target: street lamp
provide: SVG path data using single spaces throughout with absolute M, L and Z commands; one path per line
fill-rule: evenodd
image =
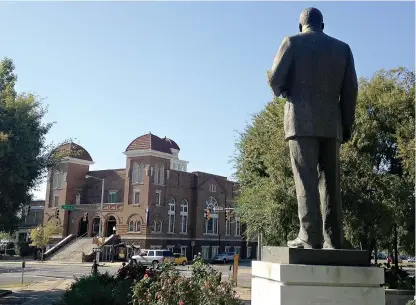
M 111 259 L 111 263 L 115 262 L 114 261 L 115 252 L 114 241 L 115 237 L 113 236 L 112 241 L 112 249 L 111 253 L 112 251 L 111 255 L 112 253 Z M 113 234 L 114 236 L 116 233 L 116 226 L 114 226 L 113 229 Z
M 105 180 L 103 177 L 102 179 L 94 176 L 88 175 L 86 175 L 85 178 L 90 178 L 98 180 L 102 182 L 101 198 L 100 209 L 100 215 L 99 232 L 99 236 L 102 237 L 102 222 L 103 214 L 102 216 L 103 209 L 104 191 L 104 186 Z

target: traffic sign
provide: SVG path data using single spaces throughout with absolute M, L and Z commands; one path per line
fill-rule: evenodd
M 69 211 L 74 210 L 75 210 L 75 206 L 73 205 L 62 205 L 62 209 L 65 210 L 71 210 Z

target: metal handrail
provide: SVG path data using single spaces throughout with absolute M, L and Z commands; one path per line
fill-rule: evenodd
M 74 239 L 63 247 L 63 248 L 60 249 L 59 252 L 54 253 L 49 259 L 53 258 L 53 257 L 69 247 L 70 246 L 77 242 L 79 239 L 83 238 L 88 235 L 88 232 L 85 233 L 78 237 Z

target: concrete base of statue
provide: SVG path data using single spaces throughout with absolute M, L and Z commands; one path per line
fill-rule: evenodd
M 322 264 L 316 265 L 281 263 L 262 261 L 252 261 L 252 290 L 251 305 L 380 305 L 385 304 L 385 289 L 380 285 L 384 283 L 384 269 L 376 267 L 350 266 L 327 266 Z M 311 254 L 319 253 L 319 251 L 333 251 L 331 250 L 312 250 Z M 273 251 L 272 247 L 267 247 L 269 251 Z M 283 249 L 276 249 L 278 253 Z M 311 251 L 306 249 L 301 251 Z

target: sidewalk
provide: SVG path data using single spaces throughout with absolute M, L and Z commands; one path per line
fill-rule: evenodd
M 235 287 L 235 291 L 236 291 L 240 299 L 243 301 L 244 305 L 250 305 L 251 303 L 251 288 L 245 287 L 237 287 L 239 286 Z
M 34 282 L 24 287 L 15 289 L 10 289 L 14 292 L 12 294 L 6 297 L 0 299 L 0 304 L 9 305 L 36 305 L 40 304 L 45 305 L 51 305 L 58 300 L 64 292 L 67 287 L 72 283 L 73 279 L 62 279 L 58 280 L 54 280 L 38 282 Z

